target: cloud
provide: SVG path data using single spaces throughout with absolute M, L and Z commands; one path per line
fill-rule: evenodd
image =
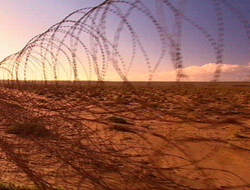
M 223 64 L 221 66 L 221 70 L 220 81 L 245 81 L 250 80 L 250 63 L 247 64 L 249 65 Z M 200 66 L 191 66 L 183 68 L 183 73 L 188 76 L 183 80 L 186 81 L 209 81 L 213 80 L 213 77 L 217 67 L 218 66 L 214 63 L 210 63 Z M 154 80 L 158 81 L 175 81 L 176 79 L 176 72 L 174 71 L 169 71 L 164 73 L 162 72 L 156 73 Z

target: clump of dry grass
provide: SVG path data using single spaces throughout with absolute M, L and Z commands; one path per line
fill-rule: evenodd
M 112 122 L 118 124 L 122 124 L 131 125 L 133 124 L 124 118 L 115 116 L 112 116 L 107 119 Z
M 16 123 L 9 127 L 7 127 L 9 128 L 5 131 L 10 134 L 14 134 L 21 137 L 25 138 L 32 137 L 43 138 L 51 136 L 51 134 L 49 130 L 47 129 L 46 128 L 41 122 L 37 121 L 27 121 L 20 123 Z
M 40 190 L 39 188 L 35 187 L 30 187 L 18 185 L 16 185 L 12 183 L 0 183 L 0 190 Z M 58 188 L 53 189 L 56 190 L 62 190 L 64 189 Z
M 10 183 L 8 184 L 4 183 L 0 183 L 0 190 L 38 190 L 38 189 L 34 187 L 35 188 L 33 188 L 22 186 L 15 185 Z

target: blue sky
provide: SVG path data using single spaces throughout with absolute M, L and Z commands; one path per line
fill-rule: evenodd
M 80 8 L 93 6 L 103 1 L 101 0 L 1 0 L 0 17 L 0 59 L 1 59 L 21 49 L 29 39 L 45 30 L 50 26 L 61 20 L 72 11 Z M 250 46 L 246 36 L 245 31 L 240 23 L 232 13 L 225 9 L 223 12 L 225 20 L 225 63 L 227 64 L 248 65 L 250 61 Z M 184 66 L 200 66 L 206 64 L 215 62 L 213 51 L 204 37 L 196 30 L 188 24 L 186 22 L 183 26 L 183 54 L 185 62 Z M 205 28 L 216 37 L 216 30 L 215 13 L 210 0 L 188 0 L 185 13 L 186 15 L 194 20 Z M 142 39 L 148 40 L 153 32 L 152 27 L 140 19 L 135 17 L 130 19 L 134 26 L 137 26 Z M 233 5 L 240 8 L 245 17 L 250 20 L 250 0 L 227 0 Z M 150 9 L 154 10 L 155 6 L 155 0 L 142 0 Z M 166 7 L 166 21 L 171 24 L 172 11 L 171 13 Z M 150 43 L 153 47 L 159 45 L 152 40 Z M 174 4 L 177 0 L 172 0 Z M 112 31 L 112 26 L 108 29 Z M 163 67 L 168 69 L 172 67 Z

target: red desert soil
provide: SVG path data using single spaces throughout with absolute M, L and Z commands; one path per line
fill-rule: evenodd
M 250 83 L 154 83 L 149 86 L 142 83 L 134 83 L 129 87 L 116 83 L 103 84 L 100 86 L 92 85 L 62 84 L 56 85 L 24 84 L 20 87 L 0 87 L 0 181 L 29 185 L 35 185 L 42 189 L 52 189 L 56 187 L 61 187 L 65 189 L 179 189 L 250 189 Z

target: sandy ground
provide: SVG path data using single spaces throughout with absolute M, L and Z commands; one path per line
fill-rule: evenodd
M 62 85 L 55 87 L 51 85 L 27 85 L 20 88 L 11 88 L 1 87 L 0 92 L 0 166 L 0 181 L 31 185 L 35 184 L 41 188 L 49 189 L 55 187 L 61 187 L 67 189 L 206 189 L 250 189 L 250 83 L 223 83 L 219 84 L 193 83 L 178 84 L 174 83 L 159 83 L 149 86 L 142 84 L 133 84 L 133 88 L 115 84 L 111 85 L 82 87 L 75 85 Z M 32 133 L 26 134 L 9 133 L 8 129 L 13 126 L 28 125 L 27 123 L 38 123 L 46 128 L 50 132 L 44 136 L 40 136 Z

